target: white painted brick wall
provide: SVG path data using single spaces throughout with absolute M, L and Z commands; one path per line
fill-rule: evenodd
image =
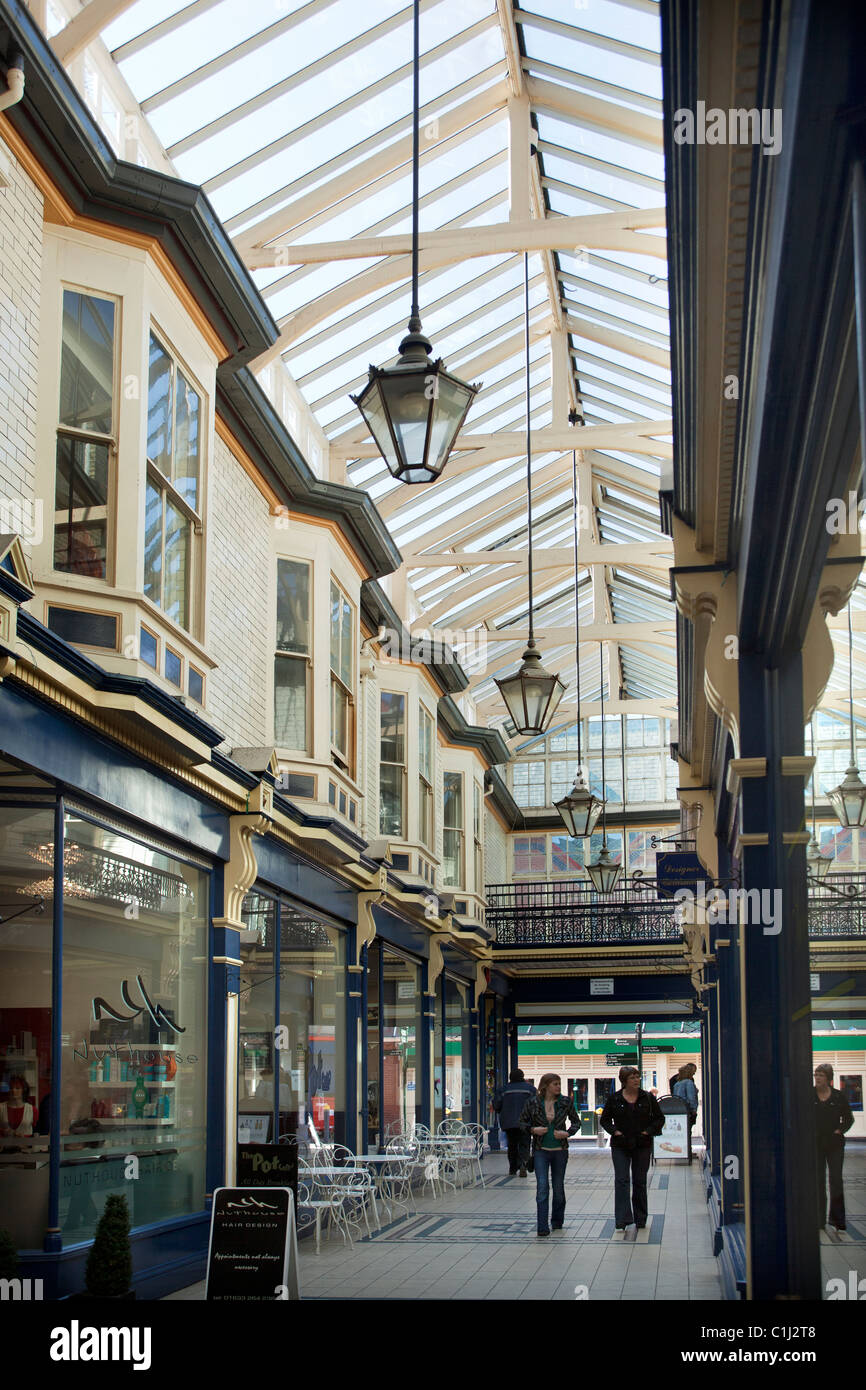
M 220 665 L 209 675 L 205 715 L 226 737 L 220 751 L 266 744 L 268 735 L 268 673 L 273 654 L 270 648 L 271 566 L 270 516 L 267 503 L 219 436 L 215 436 L 214 461 L 210 476 L 207 589 L 208 597 L 208 651 Z
M 508 882 L 507 843 L 507 835 L 496 817 L 489 811 L 485 809 L 484 842 L 485 856 L 484 875 L 486 884 L 499 884 Z
M 9 529 L 20 532 L 26 554 L 30 555 L 30 540 L 41 523 L 38 501 L 34 496 L 36 445 L 37 369 L 42 249 L 43 201 L 41 193 L 4 142 L 0 141 L 9 186 L 0 189 L 0 532 Z M 42 499 L 46 524 L 50 500 Z

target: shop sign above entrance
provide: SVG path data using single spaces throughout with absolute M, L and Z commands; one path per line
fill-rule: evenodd
M 682 852 L 678 853 L 656 853 L 656 883 L 658 895 L 664 897 L 672 897 L 677 890 L 687 889 L 696 898 L 698 894 L 698 884 L 706 881 L 708 876 L 697 854 L 693 852 Z

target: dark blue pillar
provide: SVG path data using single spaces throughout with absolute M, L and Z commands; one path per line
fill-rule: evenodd
M 751 900 L 741 922 L 744 1062 L 747 1232 L 750 1260 L 748 1297 L 757 1300 L 779 1298 L 819 1299 L 821 1294 L 812 1080 L 809 956 L 805 865 L 803 776 L 785 775 L 783 759 L 803 755 L 802 659 L 799 651 L 785 657 L 780 667 L 766 668 L 763 656 L 740 649 L 739 698 L 741 718 L 741 839 L 743 888 L 761 892 L 760 912 Z M 758 760 L 766 759 L 764 775 Z

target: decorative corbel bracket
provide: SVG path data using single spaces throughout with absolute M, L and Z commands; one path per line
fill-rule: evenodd
M 243 926 L 242 915 L 243 900 L 256 878 L 258 866 L 253 844 L 254 836 L 262 834 L 268 829 L 269 817 L 259 812 L 248 813 L 243 813 L 231 816 L 229 825 L 230 845 L 230 854 L 224 870 L 224 917 L 214 920 L 214 925 L 241 930 Z
M 373 942 L 377 934 L 377 930 L 373 908 L 385 901 L 387 889 L 387 869 L 383 864 L 378 871 L 375 888 L 358 893 L 358 917 L 355 940 L 355 971 L 359 970 L 362 950 Z

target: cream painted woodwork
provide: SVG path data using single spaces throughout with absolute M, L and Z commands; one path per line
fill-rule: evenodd
M 216 663 L 207 648 L 206 592 L 209 477 L 214 448 L 214 389 L 217 358 L 146 251 L 75 229 L 46 224 L 44 230 L 39 349 L 36 492 L 45 505 L 41 542 L 33 547 L 33 569 L 37 592 L 34 610 L 41 621 L 47 621 L 47 603 L 120 616 L 117 651 L 85 648 L 108 670 L 144 677 L 177 694 L 178 686 L 164 677 L 164 654 L 169 647 L 181 658 L 185 695 L 190 664 L 206 678 Z M 56 444 L 59 415 L 63 293 L 67 289 L 115 301 L 114 437 L 117 444 L 110 457 L 106 579 L 58 571 L 53 568 Z M 147 478 L 147 416 L 149 339 L 152 330 L 200 396 L 198 515 L 203 524 L 191 542 L 193 556 L 189 595 L 190 625 L 184 629 L 144 595 L 145 486 Z M 138 648 L 142 622 L 158 638 L 158 671 L 141 659 Z

